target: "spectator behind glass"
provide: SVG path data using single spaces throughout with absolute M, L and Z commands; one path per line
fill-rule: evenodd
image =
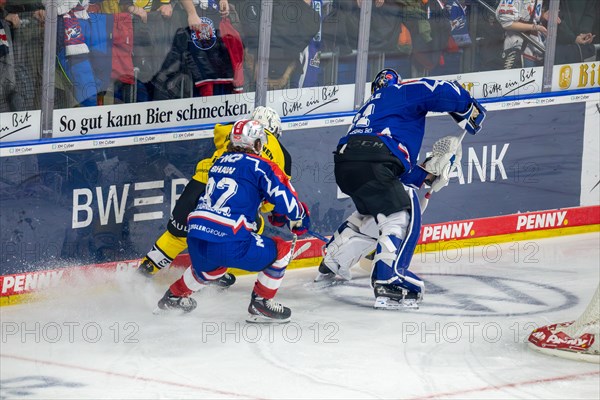
M 545 26 L 541 25 L 542 20 L 547 21 L 548 15 L 548 11 L 542 13 L 542 6 L 543 0 L 502 0 L 496 10 L 496 16 L 505 31 L 505 36 L 503 56 L 505 69 L 541 66 L 543 62 L 544 53 L 534 47 L 529 41 L 525 40 L 521 34 L 525 35 L 541 47 L 545 49 L 545 39 L 547 35 L 547 30 Z
M 161 100 L 185 97 L 190 88 L 194 97 L 236 93 L 242 92 L 243 87 L 243 73 L 242 68 L 244 47 L 239 34 L 228 17 L 231 12 L 228 1 L 204 0 L 199 1 L 185 0 L 179 0 L 187 15 L 187 26 L 176 31 L 171 47 L 158 72 L 152 79 L 154 95 L 154 100 Z
M 478 16 L 477 24 L 476 55 L 474 58 L 474 71 L 480 71 L 498 70 L 504 68 L 502 56 L 504 45 L 504 30 L 493 13 L 489 11 L 478 3 L 474 3 L 471 7 L 477 7 L 476 11 Z M 499 1 L 492 5 L 496 7 Z
M 44 41 L 39 39 L 44 37 L 44 26 L 46 14 L 41 0 L 29 1 L 7 0 L 5 9 L 19 20 L 18 27 L 13 30 L 13 47 L 14 67 L 17 90 L 22 98 L 21 110 L 39 109 L 41 105 L 43 50 Z
M 38 23 L 43 24 L 45 20 L 45 12 L 44 7 L 42 1 L 38 0 L 6 0 L 6 11 L 10 14 L 15 15 L 17 21 L 13 21 L 13 27 L 16 29 L 20 27 L 20 20 L 18 14 L 29 12 L 33 12 L 32 16 Z
M 455 60 L 448 56 L 450 52 L 449 44 L 452 43 L 452 52 L 457 54 L 458 50 L 453 39 L 451 39 L 451 27 L 449 13 L 443 0 L 432 0 L 428 1 L 422 1 L 430 28 L 431 40 L 425 43 L 414 50 L 413 59 L 413 65 L 416 70 L 416 76 L 423 77 L 434 75 L 442 75 L 459 72 L 460 59 Z M 452 59 L 453 66 L 449 67 L 446 62 L 446 58 Z
M 38 23 L 37 30 L 43 25 L 45 18 L 45 11 L 42 4 L 39 0 L 0 0 L 0 112 L 15 111 L 20 111 L 34 108 L 34 99 L 28 98 L 36 95 L 33 91 L 32 85 L 34 80 L 39 83 L 34 74 L 31 64 L 36 49 L 32 44 L 31 52 L 26 51 L 30 44 L 28 38 L 32 28 L 21 34 L 24 23 L 31 24 L 30 18 L 22 19 L 23 13 L 27 14 Z M 41 57 L 38 63 L 41 69 Z M 25 92 L 30 96 L 24 96 Z
M 163 17 L 170 18 L 173 12 L 173 7 L 170 0 L 120 0 L 119 3 L 122 8 L 128 12 L 140 18 L 142 22 L 147 23 L 148 19 L 148 13 L 151 11 L 159 11 Z
M 560 0 L 560 15 L 561 22 L 558 26 L 555 63 L 559 64 L 576 63 L 586 61 L 592 61 L 596 59 L 596 52 L 593 44 L 595 37 L 593 33 L 594 25 L 597 11 L 600 6 L 600 1 L 596 0 Z
M 202 23 L 198 12 L 195 6 L 199 6 L 204 9 L 208 8 L 210 0 L 179 0 L 181 4 L 186 12 L 188 17 L 188 27 L 191 29 L 189 30 L 198 31 L 202 29 Z M 219 0 L 218 3 L 219 12 L 222 17 L 227 17 L 229 14 L 229 2 L 226 0 Z
M 14 69 L 14 52 L 12 40 L 11 29 L 14 25 L 19 23 L 18 15 L 8 13 L 5 8 L 6 0 L 0 0 L 0 112 L 16 111 L 19 107 L 16 88 Z
M 273 11 L 268 79 L 268 86 L 269 90 L 280 89 L 296 85 L 298 83 L 289 81 L 295 71 L 301 71 L 300 54 L 308 45 L 313 37 L 318 33 L 320 25 L 320 18 L 318 13 L 312 8 L 310 0 L 274 0 L 273 5 Z M 249 78 L 247 81 L 254 83 L 256 79 L 256 57 L 258 53 L 258 42 L 260 23 L 260 1 L 253 0 L 241 1 L 232 1 L 235 6 L 239 15 L 242 28 L 245 48 L 245 64 Z M 254 90 L 251 85 L 248 90 Z
M 128 103 L 149 101 L 153 100 L 153 93 L 151 79 L 156 74 L 169 51 L 175 32 L 182 22 L 179 18 L 175 18 L 174 4 L 168 0 L 118 0 L 119 5 L 120 11 L 130 13 L 132 17 L 133 44 L 132 55 L 133 71 L 128 71 L 126 67 L 113 72 L 113 78 L 116 78 L 114 95 L 116 103 L 123 102 Z M 124 26 L 119 29 L 125 29 L 127 24 L 121 18 L 115 16 L 115 21 Z M 104 0 L 102 4 L 103 9 L 107 8 L 107 4 L 117 0 Z M 129 80 L 124 76 L 119 79 L 119 74 L 133 76 Z

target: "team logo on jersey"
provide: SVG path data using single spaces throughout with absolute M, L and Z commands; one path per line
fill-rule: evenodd
M 311 67 L 318 68 L 320 67 L 320 64 L 321 52 L 319 51 L 314 54 L 314 55 L 310 60 L 309 64 Z
M 191 32 L 191 39 L 196 47 L 202 50 L 208 50 L 212 48 L 216 43 L 217 39 L 216 32 L 213 21 L 206 17 L 200 17 L 200 29 Z
M 65 40 L 67 41 L 73 39 L 79 38 L 81 35 L 81 29 L 77 27 L 70 27 L 65 30 Z
M 9 45 L 7 40 L 8 40 L 7 36 L 4 29 L 2 28 L 0 28 L 0 46 L 4 46 L 8 47 Z

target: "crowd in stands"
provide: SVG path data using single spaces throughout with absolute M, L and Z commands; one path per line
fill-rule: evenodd
M 56 89 L 55 104 L 57 108 L 175 99 L 255 91 L 261 2 L 257 0 L 58 0 Z M 548 0 L 373 0 L 369 46 L 370 68 L 379 69 L 382 63 L 394 67 L 404 78 L 447 75 L 468 72 L 543 65 L 548 18 Z M 274 0 L 268 78 L 268 88 L 276 89 L 334 84 L 354 83 L 360 12 L 364 0 Z M 45 11 L 41 0 L 0 0 L 0 112 L 40 108 Z M 560 0 L 560 9 L 555 63 L 572 63 L 597 59 L 595 44 L 599 42 L 600 0 Z

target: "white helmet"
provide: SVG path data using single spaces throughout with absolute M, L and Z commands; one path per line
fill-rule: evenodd
M 258 121 L 252 120 L 238 120 L 233 126 L 230 136 L 230 140 L 233 146 L 236 147 L 252 150 L 255 154 L 260 154 L 264 145 L 267 143 L 267 137 L 263 126 Z
M 281 120 L 278 114 L 273 108 L 261 106 L 257 106 L 254 110 L 250 118 L 259 122 L 262 124 L 267 132 L 272 134 L 278 139 L 282 134 Z

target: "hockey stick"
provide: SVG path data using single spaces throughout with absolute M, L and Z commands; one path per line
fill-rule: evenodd
M 312 236 L 319 240 L 323 241 L 323 242 L 327 243 L 330 241 L 326 237 L 314 231 L 308 230 L 307 233 Z
M 428 205 L 430 198 L 432 194 L 433 193 L 431 189 L 424 195 L 424 196 L 420 203 L 421 211 L 422 215 L 425 211 Z M 464 138 L 467 132 L 466 128 L 461 135 L 458 140 L 458 144 L 461 145 Z M 451 171 L 447 172 L 450 173 L 450 172 Z
M 292 233 L 293 235 L 290 248 L 290 252 L 292 255 L 292 259 L 294 254 L 294 253 L 298 237 L 297 234 L 293 233 Z
M 300 255 L 310 248 L 311 244 L 311 243 L 306 242 L 308 243 L 303 244 L 300 248 L 293 253 L 292 258 L 293 259 L 295 259 Z
M 293 234 L 292 243 L 291 242 L 290 252 L 292 253 L 292 257 L 291 260 L 293 260 L 310 248 L 311 244 L 310 242 L 305 243 L 296 250 L 295 249 L 297 242 L 298 238 L 296 234 Z

